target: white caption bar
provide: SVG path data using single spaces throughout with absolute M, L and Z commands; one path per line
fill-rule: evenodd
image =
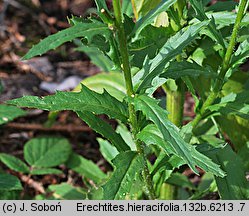
M 105 214 L 106 215 L 156 215 L 170 215 L 172 216 L 177 215 L 192 216 L 196 215 L 200 216 L 213 215 L 211 216 L 220 215 L 218 216 L 224 215 L 228 216 L 231 215 L 235 216 L 249 215 L 249 201 L 215 201 L 208 201 L 204 200 L 200 201 L 162 201 L 158 200 L 154 201 L 91 201 L 84 201 L 79 200 L 73 201 L 40 201 L 24 200 L 16 201 L 0 201 L 0 215 L 14 215 L 23 216 L 32 215 L 36 216 L 43 215 L 68 215 L 66 216 L 91 215 L 96 216 Z

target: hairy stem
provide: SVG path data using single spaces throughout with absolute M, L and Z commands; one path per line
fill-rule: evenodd
M 123 70 L 125 79 L 126 87 L 128 97 L 134 97 L 134 91 L 132 81 L 131 70 L 129 62 L 129 57 L 127 45 L 127 39 L 125 33 L 123 22 L 123 17 L 122 17 L 120 0 L 113 0 L 113 4 L 115 19 L 115 26 L 117 31 L 120 48 L 120 52 L 121 56 L 122 66 L 121 66 Z M 137 122 L 137 117 L 135 109 L 133 104 L 129 102 L 129 120 L 132 128 L 132 132 L 135 138 L 137 150 L 138 150 L 138 153 L 143 155 L 145 162 L 145 164 L 143 172 L 144 182 L 146 187 L 146 191 L 149 198 L 150 199 L 154 199 L 156 198 L 150 174 L 148 169 L 143 143 L 136 139 L 136 136 L 139 130 Z
M 201 108 L 199 113 L 196 116 L 192 123 L 193 128 L 195 128 L 201 120 L 203 115 L 205 112 L 208 106 L 212 105 L 215 100 L 219 94 L 224 82 L 224 79 L 228 70 L 229 69 L 231 60 L 235 45 L 236 45 L 236 40 L 240 26 L 240 24 L 247 6 L 247 1 L 249 0 L 241 0 L 240 3 L 238 13 L 236 18 L 235 23 L 231 37 L 228 47 L 225 54 L 219 75 L 215 83 L 213 90 L 208 97 Z

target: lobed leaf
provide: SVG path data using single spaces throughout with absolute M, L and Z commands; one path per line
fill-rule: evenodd
M 91 21 L 83 23 L 77 23 L 76 25 L 49 36 L 41 41 L 36 45 L 32 47 L 29 51 L 22 59 L 25 60 L 29 59 L 35 56 L 44 54 L 45 53 L 50 50 L 54 49 L 66 42 L 72 41 L 73 39 L 80 38 L 84 38 L 88 40 L 88 42 L 91 42 L 94 37 L 94 36 L 98 35 L 107 36 L 111 34 L 109 29 L 108 26 L 96 20 L 91 20 Z
M 138 86 L 137 92 L 138 91 L 142 91 L 144 92 L 147 88 L 151 87 L 152 80 L 163 72 L 166 65 L 169 61 L 178 55 L 181 54 L 182 50 L 194 40 L 195 40 L 199 33 L 201 29 L 208 25 L 209 21 L 205 21 L 185 28 L 180 31 L 175 35 L 170 38 L 164 45 L 159 52 L 156 57 L 151 60 L 147 58 L 145 59 L 143 67 L 134 77 L 133 79 L 134 85 Z
M 144 161 L 143 157 L 135 152 L 131 151 L 126 151 L 128 152 L 123 152 L 116 156 L 116 157 L 113 161 L 114 166 L 116 167 L 111 177 L 108 181 L 107 183 L 102 186 L 104 192 L 103 199 L 105 200 L 124 199 L 132 195 L 130 193 L 133 184 L 135 184 L 134 180 L 136 176 L 140 174 L 141 176 L 141 171 L 144 166 Z M 141 188 L 137 188 L 137 190 L 141 190 Z
M 112 118 L 120 119 L 121 121 L 126 122 L 128 114 L 127 113 L 127 106 L 124 102 L 122 103 L 105 91 L 103 94 L 99 94 L 82 85 L 82 88 L 80 92 L 58 92 L 54 95 L 48 96 L 41 98 L 34 96 L 24 96 L 24 97 L 8 101 L 6 103 L 10 104 L 23 107 L 34 108 L 42 109 L 52 111 L 71 110 L 76 112 L 79 111 L 83 112 L 86 111 L 93 112 L 97 114 L 105 114 Z
M 124 151 L 130 150 L 130 148 L 125 142 L 120 135 L 121 134 L 116 133 L 110 125 L 103 120 L 99 118 L 92 113 L 90 112 L 85 111 L 83 112 L 77 112 L 78 116 L 85 122 L 94 130 L 98 133 L 100 134 L 111 142 L 113 146 L 117 147 L 116 148 L 119 152 Z
M 67 139 L 63 138 L 51 137 L 39 137 L 41 138 L 36 138 L 32 139 L 25 144 L 24 149 L 24 157 L 27 162 L 33 167 L 40 168 L 48 168 L 60 165 L 67 161 L 68 158 L 71 153 L 71 147 Z
M 144 95 L 140 95 L 134 99 L 135 109 L 143 112 L 145 116 L 155 124 L 161 132 L 164 139 L 169 144 L 175 155 L 183 159 L 190 167 L 194 172 L 198 173 L 196 166 L 198 166 L 204 170 L 211 172 L 218 176 L 224 177 L 225 173 L 221 170 L 217 164 L 213 163 L 210 159 L 199 152 L 192 146 L 185 142 L 181 136 L 178 128 L 166 118 L 168 113 L 162 108 L 157 104 L 156 100 Z

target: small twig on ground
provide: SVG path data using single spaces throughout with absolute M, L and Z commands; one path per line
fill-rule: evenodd
M 87 126 L 78 126 L 71 124 L 69 124 L 64 126 L 60 125 L 55 125 L 51 127 L 44 127 L 43 125 L 39 124 L 34 124 L 18 123 L 12 122 L 10 123 L 9 123 L 4 126 L 5 128 L 9 128 L 21 130 L 26 130 L 43 131 L 49 131 L 66 132 L 91 132 L 92 130 Z
M 44 194 L 46 193 L 44 188 L 42 184 L 34 180 L 28 176 L 24 175 L 20 175 L 19 178 L 20 176 L 21 181 L 28 185 L 28 186 L 33 188 L 38 192 Z

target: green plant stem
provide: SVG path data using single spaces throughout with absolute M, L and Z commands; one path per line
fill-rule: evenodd
M 238 13 L 236 18 L 235 23 L 231 37 L 229 44 L 224 57 L 220 72 L 214 86 L 213 90 L 208 97 L 201 107 L 200 111 L 196 116 L 192 123 L 193 128 L 195 128 L 201 120 L 207 108 L 208 107 L 213 104 L 213 103 L 219 94 L 224 82 L 224 79 L 228 70 L 229 70 L 231 60 L 235 45 L 236 45 L 236 40 L 242 18 L 243 18 L 244 12 L 246 10 L 247 2 L 249 0 L 241 0 L 239 7 Z
M 123 17 L 122 17 L 120 0 L 113 0 L 113 6 L 115 18 L 115 25 L 118 36 L 121 57 L 122 61 L 122 65 L 121 66 L 123 70 L 126 86 L 127 94 L 130 98 L 135 96 L 135 95 L 132 82 L 131 70 L 129 61 L 129 57 L 127 45 L 127 39 L 125 33 L 123 22 Z M 156 198 L 155 194 L 151 177 L 148 169 L 147 162 L 145 155 L 143 143 L 136 139 L 136 136 L 138 132 L 139 128 L 137 122 L 137 117 L 134 105 L 131 103 L 129 103 L 129 120 L 132 128 L 132 132 L 135 138 L 137 150 L 138 150 L 138 153 L 143 155 L 145 162 L 145 164 L 143 172 L 144 182 L 146 187 L 146 191 L 149 198 L 150 199 L 154 199 Z
M 183 81 L 182 80 L 178 80 L 176 81 L 177 89 L 176 91 L 173 91 L 164 86 L 163 88 L 164 88 L 167 94 L 166 100 L 167 100 L 166 104 L 167 108 L 168 113 L 169 111 L 168 119 L 177 126 L 179 127 L 182 126 L 183 116 L 184 100 L 185 86 Z

